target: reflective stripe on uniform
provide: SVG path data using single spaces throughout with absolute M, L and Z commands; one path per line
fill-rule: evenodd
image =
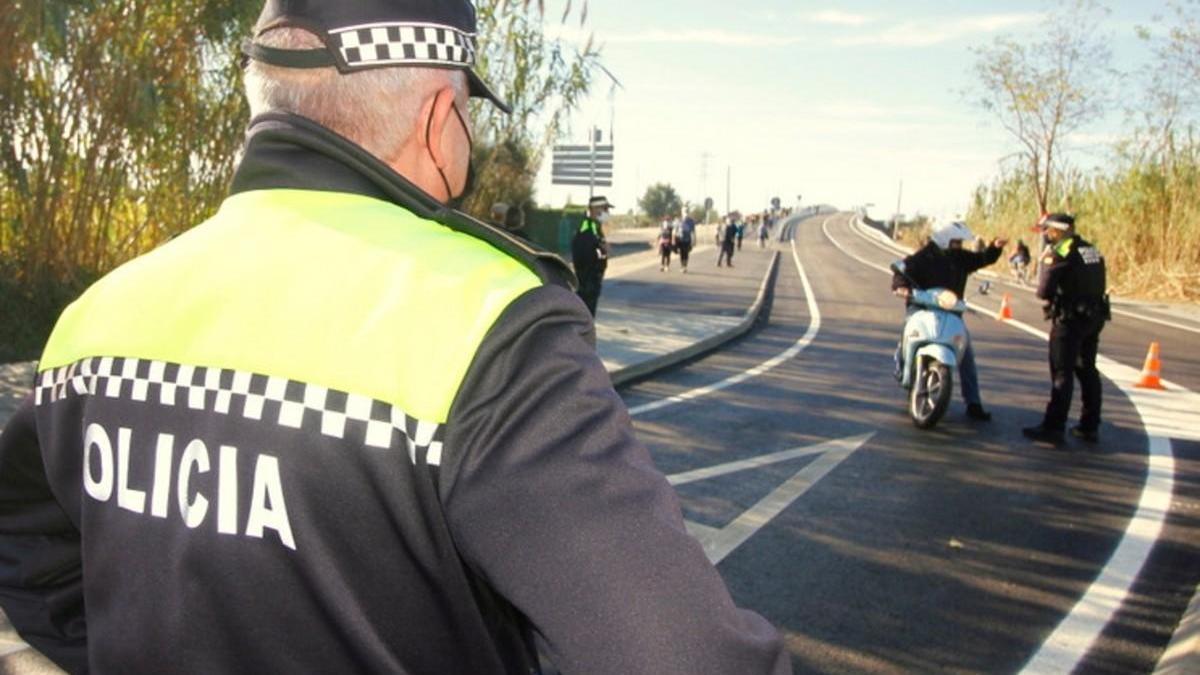
M 462 379 L 481 341 L 504 309 L 521 294 L 539 285 L 537 277 L 517 261 L 480 240 L 420 218 L 399 206 L 367 197 L 342 193 L 293 190 L 260 190 L 231 196 L 212 219 L 103 278 L 62 314 L 39 364 L 43 372 L 97 356 L 129 357 L 257 373 L 359 394 L 395 405 L 418 419 L 444 424 Z

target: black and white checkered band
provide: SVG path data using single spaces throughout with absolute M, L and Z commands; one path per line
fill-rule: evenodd
M 476 45 L 474 35 L 449 26 L 417 23 L 378 23 L 332 30 L 328 33 L 348 66 L 352 68 L 404 63 L 464 67 L 474 66 L 476 57 Z
M 359 441 L 371 448 L 388 449 L 406 446 L 411 461 L 415 463 L 418 451 L 424 451 L 428 465 L 440 465 L 442 451 L 443 425 L 412 418 L 395 406 L 367 397 L 283 378 L 226 369 L 208 368 L 132 358 L 96 357 L 81 360 L 70 365 L 42 372 L 35 388 L 35 402 L 38 406 L 74 396 L 99 396 L 214 412 L 267 422 L 294 429 L 308 429 L 329 437 Z

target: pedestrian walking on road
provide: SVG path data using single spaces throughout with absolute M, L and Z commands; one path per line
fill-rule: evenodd
M 742 248 L 742 244 L 746 227 L 746 221 L 741 221 L 737 223 L 736 238 L 736 248 L 739 252 Z
M 530 241 L 528 234 L 525 228 L 525 219 L 524 210 L 519 206 L 514 204 L 507 207 L 504 222 L 505 229 L 512 234 L 526 241 Z
M 760 248 L 765 248 L 768 240 L 769 239 L 770 229 L 765 219 L 760 218 L 756 216 L 756 218 L 758 229 L 758 239 Z
M 599 297 L 601 293 L 603 278 L 607 268 L 609 248 L 603 230 L 603 225 L 609 217 L 609 211 L 612 206 L 604 196 L 596 196 L 589 200 L 588 210 L 572 242 L 573 265 L 579 284 L 578 293 L 592 315 L 595 316 Z
M 1051 379 L 1051 397 L 1040 424 L 1023 430 L 1024 435 L 1033 440 L 1057 444 L 1062 441 L 1069 413 L 1075 377 L 1080 380 L 1082 407 L 1079 423 L 1071 429 L 1071 434 L 1088 442 L 1096 442 L 1101 421 L 1102 383 L 1096 364 L 1100 333 L 1111 316 L 1107 289 L 1105 260 L 1099 250 L 1076 233 L 1074 216 L 1057 212 L 1044 217 L 1038 224 L 1049 242 L 1050 249 L 1043 258 L 1037 296 L 1044 301 L 1046 318 L 1052 322 L 1049 343 L 1049 359 Z
M 729 267 L 732 267 L 732 259 L 735 247 L 737 235 L 737 226 L 734 220 L 733 216 L 728 216 L 723 226 L 718 228 L 717 237 L 719 244 L 719 250 L 717 266 L 721 267 L 723 263 Z
M 674 229 L 670 219 L 664 218 L 661 224 L 657 239 L 657 244 L 660 256 L 660 271 L 669 271 L 671 259 L 672 251 L 675 244 Z
M 245 88 L 252 117 L 229 196 L 211 218 L 96 282 L 60 316 L 41 357 L 37 384 L 0 436 L 0 605 L 21 637 L 71 673 L 541 673 L 532 635 L 544 637 L 561 671 L 597 673 L 790 673 L 783 640 L 764 619 L 738 608 L 682 519 L 676 495 L 637 437 L 594 347 L 594 322 L 574 293 L 566 264 L 452 208 L 468 190 L 472 139 L 468 95 L 506 107 L 472 70 L 477 16 L 469 0 L 269 0 L 246 47 Z
M 998 261 L 1008 240 L 995 238 L 982 252 L 964 249 L 964 242 L 973 238 L 971 231 L 962 222 L 950 222 L 937 227 L 925 246 L 904 260 L 907 277 L 898 273 L 893 275 L 892 290 L 906 299 L 906 312 L 916 311 L 910 300 L 911 294 L 909 279 L 918 285 L 918 289 L 947 288 L 963 299 L 969 274 Z M 968 418 L 979 421 L 990 421 L 991 415 L 983 406 L 979 384 L 973 342 L 968 334 L 966 344 L 959 366 L 962 396 L 967 406 Z M 898 346 L 895 359 L 898 368 L 902 368 L 900 348 Z
M 1016 246 L 1016 251 L 1008 258 L 1012 275 L 1017 279 L 1020 284 L 1024 285 L 1027 281 L 1029 265 L 1031 261 L 1031 254 L 1029 249 L 1023 240 L 1018 240 Z
M 494 226 L 498 228 L 504 229 L 509 208 L 507 204 L 503 202 L 497 202 L 492 205 L 489 214 L 489 222 Z
M 690 253 L 696 239 L 696 227 L 694 219 L 689 215 L 685 215 L 683 218 L 675 235 L 675 248 L 679 255 L 682 272 L 687 274 Z

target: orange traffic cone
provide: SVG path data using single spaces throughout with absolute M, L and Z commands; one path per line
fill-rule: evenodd
M 1013 315 L 1010 303 L 1010 295 L 1006 292 L 1003 296 L 1001 305 L 996 317 L 999 320 L 1009 320 L 1013 318 Z
M 1156 341 L 1151 343 L 1149 349 L 1139 381 L 1135 383 L 1135 387 L 1142 388 L 1164 390 L 1165 388 L 1162 384 L 1160 378 L 1160 344 Z

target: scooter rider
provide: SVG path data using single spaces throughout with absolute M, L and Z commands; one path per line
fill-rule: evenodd
M 963 249 L 963 242 L 975 237 L 964 223 L 956 221 L 936 226 L 928 244 L 904 260 L 906 275 L 921 288 L 943 287 L 953 291 L 961 298 L 964 293 L 969 274 L 998 261 L 1008 240 L 996 238 L 982 253 Z M 959 367 L 963 399 L 967 404 L 967 416 L 973 420 L 988 421 L 992 415 L 983 408 L 974 356 L 973 343 L 969 337 Z M 908 279 L 898 273 L 893 275 L 892 290 L 907 299 L 912 295 Z M 907 305 L 912 312 L 912 306 L 910 301 Z

